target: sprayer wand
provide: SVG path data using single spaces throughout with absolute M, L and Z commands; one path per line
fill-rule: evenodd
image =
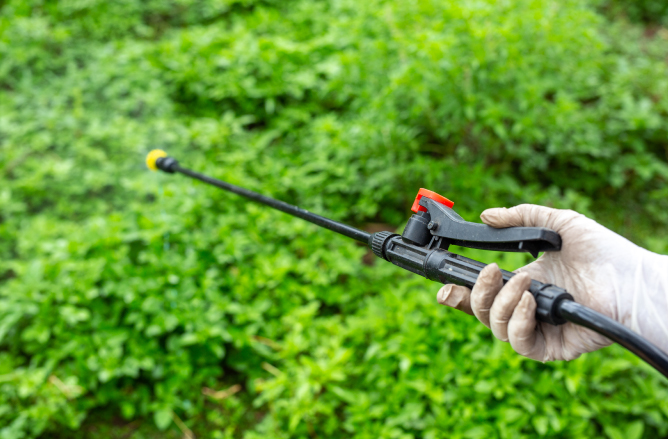
M 301 208 L 199 173 L 180 166 L 177 160 L 160 150 L 152 150 L 147 157 L 146 163 L 150 169 L 182 174 L 300 218 L 368 245 L 375 255 L 402 268 L 439 283 L 452 283 L 472 288 L 485 264 L 447 251 L 450 245 L 489 250 L 512 252 L 529 252 L 535 257 L 542 251 L 559 251 L 561 247 L 561 238 L 554 230 L 538 227 L 514 227 L 498 229 L 482 224 L 467 222 L 453 210 L 454 203 L 446 198 L 426 189 L 420 189 L 412 206 L 413 213 L 401 235 L 385 231 L 371 234 L 353 227 L 313 213 Z M 574 301 L 572 296 L 561 287 L 532 280 L 530 290 L 536 301 L 536 320 L 554 325 L 559 325 L 569 322 L 586 327 L 620 344 L 668 377 L 668 355 L 653 344 L 616 321 Z M 515 274 L 501 270 L 504 284 Z

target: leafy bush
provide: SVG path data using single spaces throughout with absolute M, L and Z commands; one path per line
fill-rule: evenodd
M 662 25 L 664 26 L 668 25 L 668 4 L 660 0 L 600 0 L 600 6 L 606 13 L 610 13 L 614 15 L 623 16 L 633 21 L 643 23 L 650 26 Z
M 360 438 L 586 436 L 637 438 L 668 434 L 668 386 L 652 369 L 616 347 L 567 363 L 542 364 L 520 358 L 473 319 L 435 305 L 436 285 L 381 263 L 362 265 L 365 249 L 315 227 L 182 178 L 148 173 L 142 163 L 147 150 L 160 146 L 194 168 L 360 226 L 381 221 L 400 228 L 418 186 L 430 187 L 453 198 L 463 216 L 473 220 L 484 207 L 531 202 L 574 208 L 601 219 L 656 250 L 666 251 L 668 242 L 654 233 L 668 223 L 665 211 L 667 82 L 664 45 L 647 52 L 637 50 L 639 37 L 614 34 L 590 6 L 575 1 L 433 2 L 195 1 L 5 1 L 0 17 L 0 141 L 3 182 L 0 200 L 0 438 L 106 436 L 91 427 L 101 421 L 117 426 L 119 418 L 174 431 L 181 420 L 201 437 L 356 437 Z M 463 250 L 466 255 L 514 268 L 526 262 L 526 257 Z M 240 383 L 242 391 L 219 401 L 202 388 L 219 390 Z M 628 210 L 620 211 L 616 198 L 629 196 Z

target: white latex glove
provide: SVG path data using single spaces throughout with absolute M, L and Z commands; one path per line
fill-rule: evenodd
M 557 231 L 562 239 L 562 250 L 557 252 L 546 252 L 535 261 L 517 270 L 517 274 L 503 287 L 500 269 L 496 264 L 490 264 L 482 270 L 472 291 L 463 286 L 446 285 L 439 290 L 437 298 L 440 303 L 474 315 L 502 341 L 509 341 L 516 353 L 540 361 L 569 360 L 611 344 L 608 339 L 592 331 L 571 323 L 557 326 L 535 321 L 536 301 L 528 290 L 531 279 L 556 285 L 566 289 L 577 302 L 593 309 L 621 323 L 668 352 L 668 256 L 658 255 L 642 248 L 586 217 L 571 210 L 560 210 L 534 205 L 520 205 L 509 209 L 495 208 L 484 211 L 481 216 L 484 223 L 497 228 L 516 226 L 545 227 Z

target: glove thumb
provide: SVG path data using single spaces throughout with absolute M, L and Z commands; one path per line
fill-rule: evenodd
M 554 209 L 542 206 L 526 204 L 522 204 L 511 208 L 493 208 L 485 210 L 481 215 L 481 218 L 484 223 L 496 228 L 515 227 L 521 226 L 528 227 L 544 227 L 556 229 L 557 218 L 563 218 L 565 213 L 569 212 L 577 216 L 575 212 Z

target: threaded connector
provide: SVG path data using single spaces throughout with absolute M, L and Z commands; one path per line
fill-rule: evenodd
M 381 231 L 371 235 L 370 246 L 372 250 L 375 255 L 388 261 L 384 253 L 384 247 L 387 240 L 393 237 L 399 235 L 386 231 Z

